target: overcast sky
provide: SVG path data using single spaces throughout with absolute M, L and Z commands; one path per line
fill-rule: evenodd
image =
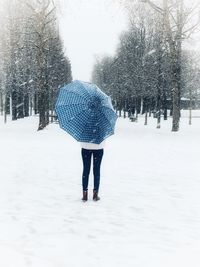
M 86 81 L 90 80 L 92 70 L 95 60 L 95 56 L 100 56 L 104 54 L 113 55 L 119 41 L 119 36 L 122 31 L 127 29 L 127 15 L 121 6 L 117 4 L 118 0 L 58 0 L 62 2 L 61 6 L 60 22 L 60 32 L 63 39 L 66 50 L 66 53 L 70 60 L 72 65 L 72 69 L 73 79 L 78 79 Z M 184 45 L 189 48 L 195 48 L 199 50 L 199 39 L 198 35 L 192 35 L 191 39 L 185 40 Z M 185 0 L 185 3 L 189 3 L 191 5 L 190 1 L 195 2 L 200 1 L 200 0 Z M 162 0 L 154 0 L 159 2 Z
M 95 60 L 95 56 L 98 55 L 107 54 L 112 55 L 114 52 L 118 43 L 119 34 L 126 29 L 127 22 L 125 14 L 122 7 L 110 0 L 67 0 L 62 6 L 62 11 L 60 17 L 60 29 L 66 50 L 66 53 L 71 61 L 72 66 L 73 78 L 74 79 L 89 81 L 93 65 Z

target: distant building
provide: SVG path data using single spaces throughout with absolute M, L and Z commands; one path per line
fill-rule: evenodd
M 185 97 L 182 97 L 180 103 L 181 110 L 182 109 L 189 109 L 191 104 L 193 110 L 194 109 L 199 109 L 200 107 L 200 99 L 193 99 L 191 102 L 193 103 L 190 103 L 190 99 Z M 169 97 L 166 101 L 167 107 L 167 109 L 171 109 L 171 100 Z

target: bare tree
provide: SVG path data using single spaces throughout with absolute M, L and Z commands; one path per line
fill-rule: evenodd
M 199 9 L 200 3 L 195 2 L 190 3 L 190 7 L 184 6 L 184 0 L 162 0 L 162 7 L 156 5 L 153 1 L 149 0 L 140 0 L 141 2 L 146 3 L 160 14 L 163 18 L 163 36 L 166 43 L 168 44 L 171 63 L 172 98 L 172 115 L 173 119 L 172 124 L 172 131 L 179 131 L 180 111 L 180 106 L 181 84 L 181 61 L 182 43 L 183 39 L 190 37 L 192 33 L 196 31 L 200 24 L 199 18 L 196 14 L 197 10 L 199 13 Z M 196 19 L 196 21 L 193 20 L 192 17 Z
M 27 6 L 29 7 L 32 12 L 32 17 L 34 22 L 33 25 L 33 30 L 32 34 L 36 35 L 37 40 L 35 44 L 37 56 L 36 58 L 37 62 L 39 76 L 37 80 L 38 80 L 38 103 L 39 119 L 39 123 L 38 130 L 42 130 L 48 123 L 48 118 L 47 114 L 48 110 L 47 104 L 48 96 L 47 84 L 48 84 L 46 73 L 46 60 L 48 45 L 49 40 L 53 38 L 50 30 L 53 24 L 54 26 L 56 22 L 55 9 L 55 4 L 53 0 L 47 0 L 39 1 L 41 0 L 36 0 L 32 3 L 26 2 Z

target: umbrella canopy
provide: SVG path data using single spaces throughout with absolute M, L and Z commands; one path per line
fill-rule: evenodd
M 92 143 L 99 144 L 105 139 L 113 134 L 114 134 L 114 129 L 117 118 L 117 116 L 113 109 L 110 97 L 101 91 L 96 85 L 89 83 L 76 80 L 61 88 L 57 99 L 55 108 L 59 123 L 61 128 L 74 137 L 77 141 L 82 142 L 87 142 Z

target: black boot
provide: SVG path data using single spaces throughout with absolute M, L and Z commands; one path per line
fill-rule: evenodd
M 83 191 L 83 194 L 82 201 L 84 201 L 84 202 L 88 200 L 88 191 Z
M 100 197 L 98 195 L 98 191 L 97 190 L 93 190 L 93 200 L 96 201 L 100 200 Z

